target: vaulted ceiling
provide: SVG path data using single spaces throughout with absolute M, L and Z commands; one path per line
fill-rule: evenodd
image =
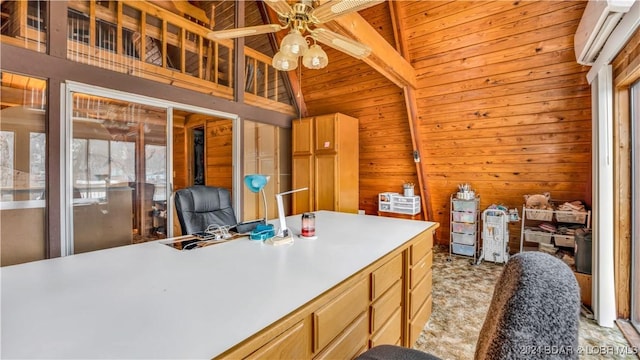
M 325 26 L 371 45 L 374 54 L 363 62 L 328 47 L 329 66 L 319 70 L 300 69 L 289 74 L 303 101 L 303 116 L 340 112 L 360 119 L 360 207 L 370 213 L 376 213 L 378 192 L 400 191 L 403 182 L 418 183 L 429 218 L 441 223 L 439 239 L 448 240 L 449 197 L 459 183 L 469 183 L 480 194 L 482 208 L 497 202 L 516 209 L 522 205 L 524 194 L 550 191 L 555 199 L 591 201 L 591 122 L 590 91 L 585 76 L 589 68 L 576 63 L 573 46 L 573 36 L 587 1 L 388 1 L 356 13 L 342 16 Z M 270 17 L 260 2 L 247 1 L 245 5 L 245 23 L 250 26 L 265 21 Z M 274 41 L 265 36 L 246 39 L 248 46 L 273 51 Z M 220 11 L 215 17 L 231 19 Z M 228 0 L 216 2 L 219 10 Z

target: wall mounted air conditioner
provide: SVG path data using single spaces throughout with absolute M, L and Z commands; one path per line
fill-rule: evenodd
M 577 62 L 583 65 L 591 65 L 594 63 L 612 31 L 613 31 L 625 13 L 629 11 L 635 0 L 589 0 L 574 37 L 574 45 Z

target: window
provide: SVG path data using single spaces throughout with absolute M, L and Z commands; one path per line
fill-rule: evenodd
M 0 101 L 4 105 L 0 113 L 0 249 L 0 265 L 7 266 L 46 258 L 46 228 L 45 215 L 49 209 L 46 195 L 47 183 L 47 170 L 46 166 L 47 156 L 45 127 L 46 87 L 46 80 L 0 71 Z
M 9 201 L 13 200 L 13 192 L 5 192 L 4 189 L 13 189 L 13 176 L 15 160 L 14 150 L 15 136 L 14 132 L 10 131 L 0 131 L 0 186 L 2 189 L 2 201 Z

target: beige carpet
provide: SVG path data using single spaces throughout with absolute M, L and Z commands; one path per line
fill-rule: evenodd
M 414 347 L 445 359 L 473 359 L 476 342 L 488 308 L 496 281 L 502 269 L 502 265 L 484 262 L 479 265 L 470 265 L 469 259 L 454 257 L 448 262 L 448 248 L 435 248 L 433 270 L 433 313 Z M 588 352 L 580 355 L 580 359 L 638 359 L 638 356 L 627 354 L 632 350 L 618 328 L 601 328 L 591 320 L 581 317 L 580 329 L 579 351 Z M 616 349 L 621 349 L 625 355 L 620 354 Z

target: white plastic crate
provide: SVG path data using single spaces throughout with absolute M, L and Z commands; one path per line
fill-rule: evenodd
M 391 199 L 392 195 L 399 195 L 398 193 L 386 192 L 384 193 L 379 193 L 378 199 L 379 211 L 388 212 L 392 211 L 391 210 Z
M 391 195 L 391 212 L 394 212 L 404 214 L 415 215 L 420 213 L 420 196 L 411 196 L 407 197 L 398 195 Z
M 473 245 L 475 244 L 476 236 L 475 234 L 469 234 L 457 233 L 453 232 L 455 233 L 451 233 L 451 241 L 454 243 L 466 245 Z
M 452 225 L 452 231 L 456 233 L 473 234 L 476 232 L 476 225 L 472 223 L 463 223 L 453 222 Z
M 458 222 L 474 223 L 476 220 L 476 213 L 474 212 L 458 212 L 454 211 L 452 215 L 453 215 L 453 221 Z
M 467 256 L 474 256 L 475 254 L 475 245 L 467 245 L 452 243 L 451 245 L 452 247 L 451 251 L 455 254 Z
M 453 205 L 453 210 L 455 211 L 474 212 L 476 209 L 476 204 L 475 199 L 469 200 L 452 199 Z

